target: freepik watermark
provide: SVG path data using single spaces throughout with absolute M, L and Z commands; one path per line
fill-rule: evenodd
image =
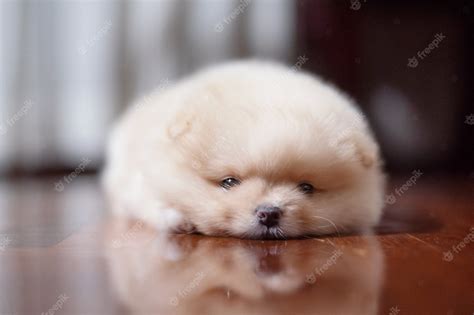
M 351 135 L 355 134 L 355 133 L 357 129 L 353 126 L 349 126 L 349 127 L 344 128 L 341 130 L 339 130 L 335 136 L 328 139 L 328 145 L 333 148 L 339 148 L 344 142 L 348 140 Z
M 6 251 L 4 250 L 8 247 L 12 240 L 6 235 L 2 235 L 4 236 L 0 236 L 0 251 Z
M 356 119 L 352 119 L 348 125 L 344 125 L 343 129 L 339 129 L 337 133 L 334 137 L 330 137 L 328 141 L 329 146 L 333 148 L 338 148 L 349 139 L 358 133 L 360 133 L 361 126 L 366 119 L 365 115 L 361 112 L 357 112 L 356 114 L 358 118 Z M 336 115 L 330 114 L 326 120 L 325 119 L 325 124 L 329 125 L 340 126 L 339 117 Z
M 25 116 L 27 115 L 31 108 L 34 104 L 32 100 L 30 99 L 26 99 L 28 100 L 24 101 L 23 106 L 11 117 L 4 122 L 5 123 L 0 123 L 0 136 L 5 135 L 8 131 L 8 129 L 12 127 L 21 119 Z
M 221 21 L 215 24 L 214 28 L 215 32 L 221 33 L 224 29 L 225 25 L 229 25 L 241 14 L 245 11 L 246 7 L 250 4 L 252 0 L 241 0 L 239 5 L 235 8 L 232 11 L 232 12 Z
M 456 245 L 452 245 L 451 250 L 449 250 L 443 253 L 443 260 L 450 262 L 454 259 L 454 254 L 458 254 L 465 248 L 467 244 L 474 242 L 474 227 L 470 227 L 470 233 L 466 235 L 463 240 Z
M 205 276 L 206 275 L 203 271 L 196 273 L 195 277 L 193 279 L 184 289 L 179 291 L 177 296 L 173 296 L 170 300 L 170 305 L 175 306 L 179 305 L 179 300 L 184 298 L 190 294 L 200 283 Z
M 62 192 L 65 188 L 65 184 L 69 184 L 78 176 L 85 171 L 86 166 L 92 161 L 88 158 L 83 158 L 82 157 L 81 162 L 75 170 L 69 174 L 64 176 L 61 180 L 57 181 L 54 185 L 54 189 L 58 192 Z
M 318 277 L 319 277 L 334 265 L 335 265 L 337 261 L 343 254 L 343 253 L 340 249 L 336 249 L 332 254 L 330 258 L 320 267 L 315 269 L 312 273 L 307 275 L 306 278 L 306 282 L 312 284 L 316 282 L 317 278 Z
M 275 88 L 282 88 L 282 84 L 281 79 L 284 79 L 291 75 L 291 74 L 299 72 L 303 67 L 303 65 L 310 59 L 304 55 L 301 55 L 297 57 L 296 61 L 290 68 L 283 72 L 283 74 L 278 76 L 275 76 L 275 79 L 270 81 L 270 83 L 274 85 Z
M 435 48 L 438 48 L 439 44 L 444 40 L 446 36 L 442 33 L 438 33 L 437 35 L 436 33 L 434 40 L 425 48 L 421 51 L 418 51 L 416 55 L 410 58 L 408 58 L 408 62 L 407 66 L 411 68 L 416 68 L 421 60 L 425 59 Z
M 420 170 L 415 170 L 411 173 L 413 174 L 408 181 L 401 186 L 395 189 L 393 193 L 386 195 L 385 200 L 386 203 L 392 205 L 390 204 L 394 204 L 397 200 L 397 196 L 396 198 L 395 194 L 399 197 L 400 197 L 413 186 L 415 185 L 418 180 L 423 174 Z
M 361 1 L 357 0 L 350 0 L 350 7 L 351 9 L 356 11 L 360 9 L 362 5 L 361 6 Z M 367 0 L 363 0 L 364 4 L 366 1 Z
M 134 223 L 132 227 L 127 231 L 121 234 L 119 238 L 114 240 L 112 243 L 112 247 L 115 248 L 119 248 L 123 246 L 128 243 L 135 238 L 137 233 L 142 229 L 145 224 L 145 222 L 141 220 L 138 220 L 138 221 Z
M 62 294 L 58 296 L 58 299 L 54 305 L 46 312 L 42 312 L 41 315 L 53 315 L 58 311 L 62 309 L 65 303 L 70 297 L 65 294 Z
M 465 118 L 465 123 L 469 125 L 474 125 L 474 114 L 469 114 L 471 115 L 466 115 Z
M 169 86 L 171 84 L 170 80 L 167 78 L 161 80 L 158 85 L 150 94 L 143 97 L 140 101 L 136 103 L 135 107 L 139 108 L 150 105 L 153 101 L 153 99 Z
M 389 311 L 389 315 L 398 315 L 400 312 L 400 308 L 399 310 L 398 306 L 394 306 L 392 307 L 391 307 Z
M 82 45 L 81 44 L 78 48 L 78 52 L 82 55 L 86 55 L 90 48 L 91 48 L 100 40 L 106 36 L 109 32 L 112 27 L 112 23 L 111 20 L 107 20 L 97 32 Z
M 309 59 L 309 58 L 304 55 L 301 55 L 297 57 L 297 61 L 296 62 L 290 69 L 290 71 L 295 72 L 297 72 L 301 70 L 303 66 Z

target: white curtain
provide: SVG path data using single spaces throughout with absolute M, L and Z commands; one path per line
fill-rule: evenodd
M 76 167 L 84 157 L 91 160 L 89 167 L 100 165 L 107 134 L 112 122 L 128 103 L 162 84 L 169 84 L 203 66 L 229 59 L 255 57 L 280 60 L 290 64 L 294 62 L 295 5 L 293 1 L 281 0 L 216 0 L 100 1 L 32 1 L 2 0 L 0 4 L 0 173 L 12 169 L 32 170 L 47 167 Z

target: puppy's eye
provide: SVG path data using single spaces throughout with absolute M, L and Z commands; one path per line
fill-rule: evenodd
M 232 177 L 228 177 L 226 178 L 220 182 L 220 186 L 227 190 L 231 188 L 240 184 L 241 182 L 237 179 Z
M 302 183 L 298 185 L 298 188 L 302 193 L 307 194 L 311 194 L 313 193 L 315 189 L 314 188 L 311 184 L 307 183 Z

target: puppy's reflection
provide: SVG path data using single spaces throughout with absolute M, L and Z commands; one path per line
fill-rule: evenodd
M 377 241 L 370 236 L 352 237 L 350 243 L 344 238 L 277 241 L 258 241 L 217 238 L 194 235 L 160 235 L 143 225 L 137 228 L 135 223 L 112 228 L 107 240 L 107 258 L 110 265 L 112 286 L 116 289 L 119 298 L 132 314 L 330 314 L 376 314 L 383 269 L 383 257 Z

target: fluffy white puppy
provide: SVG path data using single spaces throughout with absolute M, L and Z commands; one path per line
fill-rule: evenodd
M 379 220 L 383 204 L 384 181 L 378 147 L 364 118 L 349 99 L 336 89 L 311 75 L 292 71 L 284 66 L 266 62 L 242 61 L 214 67 L 196 74 L 181 82 L 134 105 L 118 123 L 111 137 L 106 167 L 103 179 L 112 207 L 117 214 L 127 214 L 144 220 L 157 227 L 220 236 L 233 236 L 245 238 L 280 238 L 327 234 L 371 227 Z

